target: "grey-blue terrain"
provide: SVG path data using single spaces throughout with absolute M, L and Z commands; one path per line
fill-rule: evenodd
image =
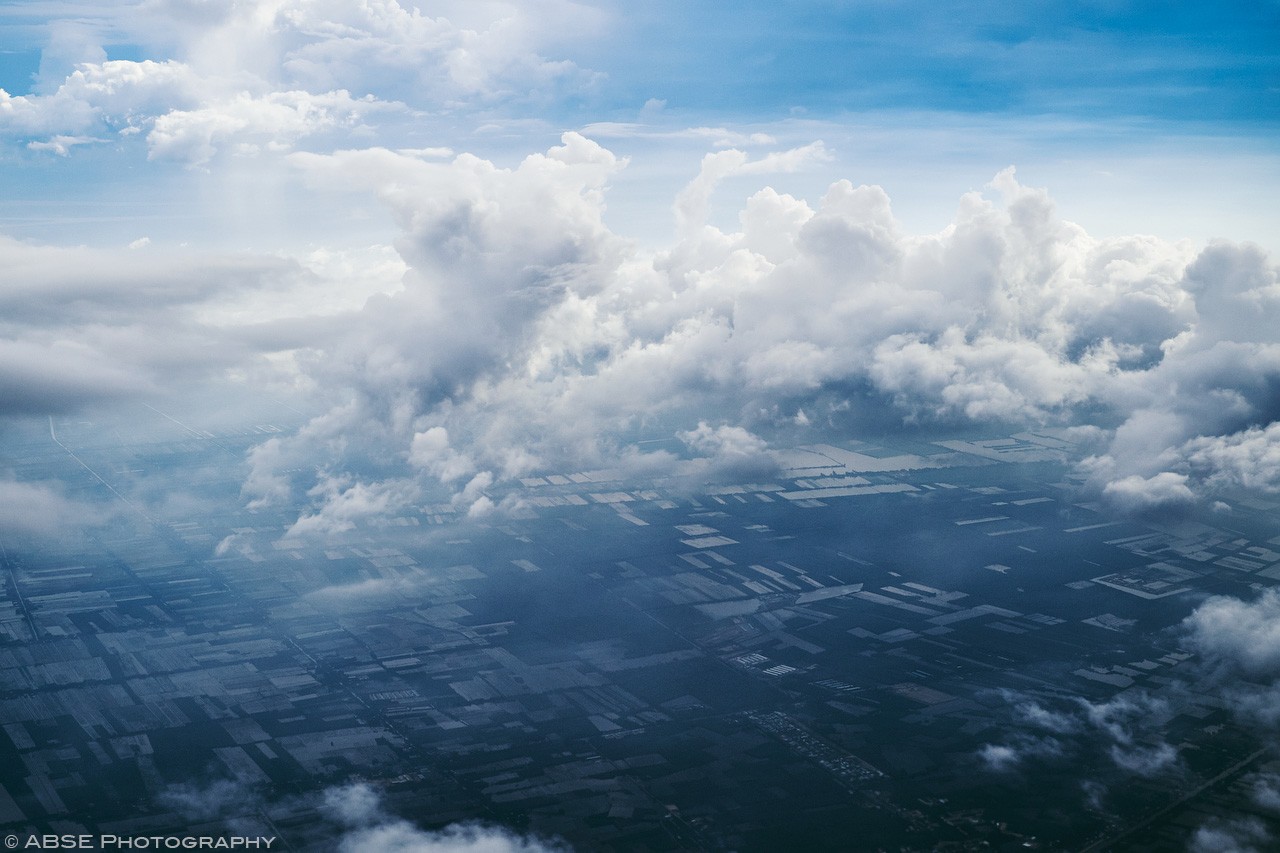
M 1059 430 L 834 436 L 774 453 L 778 468 L 703 481 L 640 479 L 607 469 L 546 471 L 492 490 L 504 512 L 469 520 L 450 501 L 425 502 L 323 538 L 284 536 L 304 507 L 249 509 L 240 493 L 248 449 L 303 422 L 288 406 L 260 400 L 248 420 L 185 410 L 176 402 L 6 424 L 0 462 L 18 480 L 62 481 L 66 500 L 100 513 L 57 534 L 12 532 L 3 538 L 0 627 L 0 824 L 22 840 L 42 834 L 277 837 L 273 850 L 446 849 L 449 838 L 491 836 L 513 850 L 1163 850 L 1280 830 L 1266 679 L 1216 666 L 1203 630 L 1217 595 L 1265 606 L 1280 579 L 1278 504 L 1247 498 L 1157 515 L 1121 516 L 1083 498 L 1074 433 Z

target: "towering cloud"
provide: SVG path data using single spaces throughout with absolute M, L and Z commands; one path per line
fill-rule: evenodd
M 1278 354 L 1254 314 L 1273 310 L 1276 271 L 1255 247 L 1214 244 L 1202 252 L 1147 237 L 1096 239 L 1057 216 L 1047 193 L 1019 185 L 1010 169 L 995 177 L 988 195 L 965 195 L 951 225 L 935 235 L 909 235 L 895 218 L 883 189 L 837 181 L 816 206 L 766 188 L 747 200 L 736 233 L 699 222 L 705 194 L 721 173 L 787 169 L 822 150 L 811 146 L 752 159 L 737 151 L 710 159 L 675 204 L 679 236 L 665 251 L 643 252 L 603 224 L 607 183 L 626 163 L 593 141 L 569 132 L 560 145 L 506 170 L 469 154 L 444 164 L 383 150 L 293 155 L 292 162 L 315 187 L 366 187 L 383 200 L 402 230 L 396 247 L 410 269 L 403 292 L 371 301 L 341 336 L 317 344 L 309 375 L 334 394 L 332 408 L 294 438 L 257 452 L 248 494 L 258 501 L 280 488 L 272 462 L 313 457 L 325 447 L 340 447 L 334 469 L 394 492 L 425 476 L 472 498 L 492 482 L 549 466 L 589 467 L 638 458 L 628 442 L 638 433 L 681 436 L 691 455 L 712 457 L 734 452 L 735 436 L 806 424 L 816 433 L 849 412 L 887 424 L 959 422 L 1107 426 L 1105 451 L 1085 463 L 1098 493 L 1122 510 L 1142 512 L 1189 504 L 1218 490 L 1270 482 L 1241 475 L 1241 459 L 1266 458 Z M 325 486 L 315 494 L 352 505 L 346 489 Z

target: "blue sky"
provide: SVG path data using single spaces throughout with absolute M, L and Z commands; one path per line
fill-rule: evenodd
M 1134 116 L 1176 122 L 1214 122 L 1273 127 L 1278 116 L 1280 9 L 1275 3 L 1178 4 L 1156 3 L 987 3 L 867 2 L 739 3 L 729 15 L 723 3 L 647 3 L 642 11 L 629 12 L 625 36 L 609 39 L 604 63 L 618 91 L 667 99 L 670 105 L 722 114 L 781 115 L 795 106 L 821 113 L 891 109 L 1062 115 L 1091 118 Z
M 670 107 L 729 117 L 779 118 L 796 107 L 825 114 L 888 109 L 1067 115 L 1090 118 L 1135 116 L 1164 121 L 1273 127 L 1280 116 L 1280 5 L 1274 2 L 1188 3 L 1124 2 L 930 3 L 893 0 L 723 3 L 697 0 L 641 4 L 594 3 L 607 17 L 584 38 L 561 32 L 569 57 L 608 76 L 594 93 L 568 92 L 560 109 L 588 112 L 631 109 L 649 98 L 665 99 Z M 110 59 L 168 58 L 163 38 L 139 42 L 147 33 L 129 25 L 127 4 L 90 5 L 27 3 L 10 5 L 0 15 L 0 85 L 12 94 L 29 93 L 54 21 L 78 21 L 96 34 Z
M 1280 3 L 1217 4 L 1092 3 L 752 2 L 698 2 L 532 4 L 519 47 L 581 71 L 544 86 L 525 87 L 518 74 L 482 96 L 474 91 L 442 103 L 394 68 L 341 81 L 355 96 L 369 92 L 426 111 L 410 120 L 384 114 L 365 144 L 446 146 L 512 162 L 567 129 L 620 121 L 666 132 L 701 126 L 747 128 L 779 138 L 809 134 L 829 142 L 832 167 L 795 186 L 808 192 L 839 176 L 886 184 L 905 214 L 922 228 L 935 226 L 946 202 L 1014 163 L 1029 180 L 1053 188 L 1070 212 L 1111 233 L 1135 229 L 1143 216 L 1163 236 L 1239 236 L 1264 242 L 1277 224 L 1258 190 L 1276 186 L 1276 131 L 1280 116 Z M 226 4 L 110 4 L 103 6 L 50 2 L 11 5 L 0 11 L 0 85 L 13 96 L 52 91 L 78 60 L 185 60 L 198 28 Z M 115 151 L 88 153 L 102 143 L 84 143 L 73 159 L 23 150 L 40 134 L 13 130 L 4 157 L 24 172 L 12 178 L 0 215 L 16 223 L 24 212 L 62 203 L 128 205 L 119 188 L 123 170 L 152 197 L 169 191 L 190 198 L 193 179 L 113 134 Z M 619 181 L 618 205 L 637 207 L 627 184 L 641 182 L 669 195 L 691 174 L 697 149 L 651 134 L 618 144 L 633 156 L 633 170 Z M 425 15 L 454 15 L 465 25 L 484 25 L 486 4 L 422 4 Z M 1168 182 L 1186 183 L 1182 235 L 1166 199 Z M 663 232 L 653 215 L 638 217 L 633 230 L 644 239 Z M 490 18 L 512 11 L 493 3 Z M 46 80 L 36 80 L 43 57 Z

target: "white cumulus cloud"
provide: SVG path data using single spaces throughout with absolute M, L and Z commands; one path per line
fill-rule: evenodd
M 950 226 L 933 235 L 909 235 L 896 220 L 884 189 L 836 181 L 816 205 L 766 188 L 746 200 L 736 233 L 705 224 L 681 231 L 667 250 L 643 252 L 603 224 L 608 182 L 627 162 L 582 135 L 569 133 L 560 145 L 508 169 L 466 153 L 443 163 L 381 149 L 291 155 L 295 167 L 318 190 L 364 188 L 380 197 L 402 230 L 396 248 L 407 267 L 403 291 L 370 301 L 341 336 L 316 342 L 310 375 L 335 398 L 331 410 L 304 429 L 290 458 L 305 458 L 340 440 L 346 458 L 402 478 L 426 477 L 448 484 L 468 507 L 483 497 L 463 489 L 483 472 L 495 482 L 547 466 L 591 467 L 624 460 L 632 471 L 652 470 L 675 461 L 660 454 L 645 462 L 624 438 L 638 429 L 680 436 L 694 455 L 724 463 L 731 445 L 711 439 L 803 423 L 825 430 L 848 416 L 895 422 L 1046 424 L 1093 430 L 1100 453 L 1088 462 L 1093 487 L 1121 511 L 1148 512 L 1188 505 L 1232 477 L 1234 455 L 1261 453 L 1271 389 L 1280 361 L 1257 326 L 1215 320 L 1238 299 L 1268 304 L 1275 273 L 1257 251 L 1217 243 L 1202 251 L 1145 237 L 1097 239 L 1058 217 L 1046 191 L 1021 186 L 1010 169 L 996 176 L 986 194 L 965 195 Z M 676 203 L 677 220 L 691 223 L 719 176 L 792 168 L 822 154 L 817 145 L 750 157 L 734 149 L 709 155 Z M 260 464 L 251 481 L 278 491 L 279 480 Z M 1109 433 L 1096 427 L 1099 416 L 1119 427 Z M 1225 294 L 1212 289 L 1209 276 L 1223 277 Z
M 323 810 L 344 828 L 335 848 L 345 853 L 568 853 L 569 848 L 559 843 L 514 833 L 500 827 L 476 823 L 458 823 L 433 831 L 423 829 L 406 820 L 387 814 L 382 807 L 381 798 L 377 791 L 365 782 L 327 789 L 323 796 Z

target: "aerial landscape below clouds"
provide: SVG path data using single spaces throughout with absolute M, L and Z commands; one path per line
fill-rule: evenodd
M 1175 11 L 1151 4 L 747 3 L 731 21 L 712 4 L 322 2 L 318 0 L 148 0 L 89 8 L 57 3 L 0 12 L 0 147 L 11 189 L 0 210 L 0 535 L 5 569 L 0 680 L 10 773 L 0 777 L 0 819 L 33 834 L 76 826 L 253 827 L 301 849 L 772 849 L 820 808 L 832 824 L 803 836 L 816 848 L 849 849 L 842 833 L 863 825 L 868 849 L 1020 845 L 1262 849 L 1280 834 L 1276 811 L 1274 585 L 1280 578 L 1280 311 L 1275 4 Z M 786 767 L 763 812 L 750 782 Z M 165 752 L 183 736 L 200 745 L 189 758 Z M 1034 796 L 1049 796 L 1059 811 L 1032 818 Z

